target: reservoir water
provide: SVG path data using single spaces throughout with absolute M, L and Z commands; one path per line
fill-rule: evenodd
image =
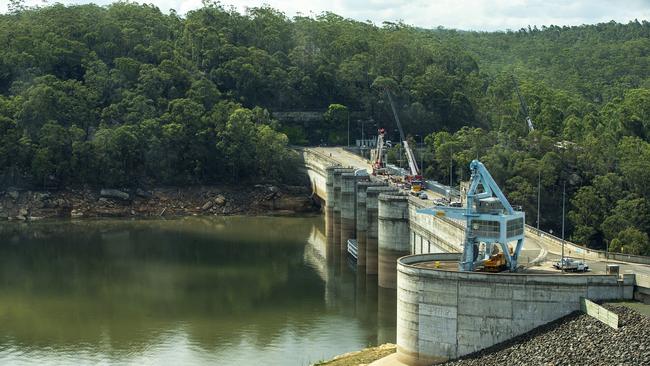
M 300 365 L 307 365 L 343 353 L 382 343 L 395 341 L 395 292 L 378 292 L 375 279 L 356 275 L 351 264 L 326 242 L 323 217 L 256 217 L 188 218 L 168 220 L 94 220 L 37 222 L 26 224 L 0 223 L 0 365 Z

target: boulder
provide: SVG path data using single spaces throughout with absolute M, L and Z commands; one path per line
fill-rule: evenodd
M 224 205 L 226 201 L 225 197 L 223 195 L 219 195 L 214 198 L 214 204 L 218 205 L 219 206 Z
M 33 195 L 33 200 L 39 202 L 43 201 L 51 197 L 51 194 L 48 192 L 34 192 Z
M 83 212 L 81 210 L 73 209 L 70 213 L 71 218 L 79 218 L 84 216 Z
M 15 216 L 15 219 L 23 221 L 27 219 L 28 215 L 28 210 L 25 208 L 20 208 L 18 211 L 18 215 Z
M 6 192 L 6 195 L 15 201 L 16 200 L 19 198 L 19 192 L 17 190 L 13 190 L 11 189 Z
M 151 191 L 147 191 L 140 188 L 137 188 L 135 192 L 136 196 L 143 198 L 149 199 L 150 198 L 154 195 L 153 194 Z
M 101 189 L 100 194 L 103 197 L 119 199 L 124 200 L 128 200 L 130 197 L 128 193 L 115 189 Z
M 201 208 L 201 210 L 205 211 L 210 209 L 213 206 L 214 202 L 209 200 L 208 201 L 204 203 L 204 204 Z

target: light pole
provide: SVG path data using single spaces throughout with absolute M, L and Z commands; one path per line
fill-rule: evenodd
M 541 199 L 540 201 L 541 193 L 541 167 L 538 171 L 538 188 L 537 207 L 537 226 L 536 228 L 539 234 L 540 226 L 540 205 Z
M 562 184 L 562 261 L 559 263 L 562 263 L 562 270 L 564 273 L 564 202 L 566 199 L 566 182 L 565 180 Z
M 449 179 L 450 197 L 451 198 L 452 179 L 453 175 L 453 144 L 452 147 L 450 149 L 450 168 L 449 172 L 450 176 Z

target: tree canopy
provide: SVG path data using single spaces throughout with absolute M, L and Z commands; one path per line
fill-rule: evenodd
M 566 185 L 567 233 L 576 242 L 600 249 L 609 244 L 618 250 L 648 254 L 650 167 L 650 23 L 635 21 L 623 25 L 615 22 L 569 27 L 549 26 L 502 32 L 470 32 L 442 29 L 420 29 L 400 23 L 373 24 L 346 19 L 332 13 L 291 18 L 268 6 L 248 9 L 244 14 L 210 1 L 181 17 L 173 11 L 166 15 L 153 5 L 116 2 L 107 6 L 88 5 L 27 8 L 15 0 L 9 13 L 0 15 L 0 184 L 43 186 L 171 184 L 205 184 L 255 179 L 286 180 L 296 159 L 288 144 L 346 143 L 349 125 L 351 140 L 359 138 L 363 122 L 367 136 L 382 126 L 394 141 L 399 140 L 382 88 L 390 87 L 407 135 L 425 140 L 423 169 L 428 177 L 455 184 L 468 178 L 468 163 L 477 157 L 482 160 L 512 201 L 526 210 L 528 223 L 536 224 L 537 193 L 542 197 L 540 227 L 558 233 L 561 227 L 562 187 Z M 312 111 L 323 117 L 312 125 L 274 120 L 274 111 Z M 528 131 L 512 78 L 516 78 L 536 129 Z

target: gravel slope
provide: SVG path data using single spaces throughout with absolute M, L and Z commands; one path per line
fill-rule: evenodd
M 536 365 L 650 365 L 650 317 L 644 316 L 626 306 L 605 306 L 619 315 L 619 329 L 615 330 L 585 314 L 574 313 L 557 321 L 535 329 L 528 333 L 503 343 L 453 361 L 443 364 L 457 366 Z

